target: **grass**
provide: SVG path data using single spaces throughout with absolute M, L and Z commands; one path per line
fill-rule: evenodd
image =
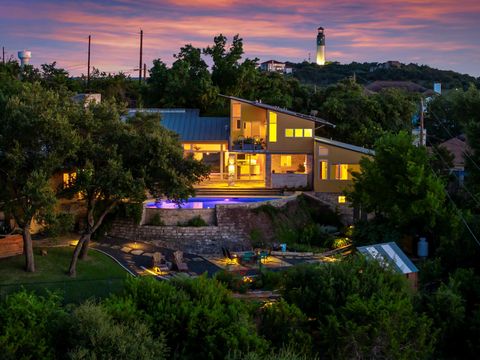
M 40 249 L 34 249 L 36 270 L 35 274 L 24 272 L 24 259 L 23 255 L 0 260 L 0 297 L 23 288 L 40 293 L 48 291 L 56 291 L 62 294 L 66 303 L 83 301 L 88 298 L 102 298 L 122 290 L 124 280 L 127 275 L 125 270 L 109 257 L 94 250 L 90 250 L 87 260 L 79 260 L 77 267 L 77 276 L 73 278 L 69 277 L 67 273 L 74 247 L 57 247 L 53 248 L 47 248 L 48 256 L 40 256 Z

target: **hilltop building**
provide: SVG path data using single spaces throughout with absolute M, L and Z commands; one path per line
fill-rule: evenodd
M 319 26 L 318 30 L 317 39 L 316 44 L 317 42 L 316 60 L 316 64 L 321 66 L 325 65 L 325 39 L 324 28 Z
M 260 68 L 262 71 L 273 72 L 283 73 L 288 74 L 292 73 L 293 69 L 290 67 L 285 64 L 287 63 L 277 61 L 275 60 L 269 60 L 262 63 L 261 62 Z

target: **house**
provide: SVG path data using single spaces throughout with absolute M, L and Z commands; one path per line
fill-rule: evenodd
M 260 64 L 260 68 L 262 71 L 273 72 L 283 73 L 288 74 L 292 73 L 293 69 L 285 64 L 285 63 L 274 60 L 269 60 Z
M 445 141 L 438 146 L 446 149 L 454 156 L 453 161 L 453 167 L 451 171 L 462 184 L 465 176 L 465 153 L 469 151 L 465 134 L 462 134 Z
M 360 147 L 328 139 L 315 136 L 315 130 L 320 127 L 334 125 L 323 119 L 313 116 L 301 114 L 282 108 L 265 104 L 259 101 L 252 101 L 231 96 L 223 96 L 230 101 L 230 117 L 202 117 L 196 109 L 130 109 L 130 115 L 137 111 L 160 113 L 164 126 L 178 133 L 186 154 L 191 153 L 196 159 L 204 161 L 211 166 L 212 171 L 209 179 L 198 186 L 204 188 L 254 188 L 277 189 L 293 188 L 312 189 L 318 193 L 330 194 L 336 202 L 346 202 L 342 193 L 352 182 L 352 172 L 360 171 L 359 162 L 362 157 L 375 155 L 373 151 Z
M 361 253 L 369 259 L 373 259 L 379 262 L 382 266 L 389 267 L 396 272 L 404 275 L 410 282 L 413 288 L 416 289 L 418 285 L 418 269 L 399 247 L 395 242 L 387 242 L 389 243 L 384 243 L 365 246 L 357 247 L 357 251 Z

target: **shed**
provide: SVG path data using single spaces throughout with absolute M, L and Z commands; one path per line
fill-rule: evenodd
M 418 268 L 413 263 L 398 246 L 395 242 L 390 242 L 386 243 L 383 243 L 357 247 L 358 251 L 368 258 L 377 260 L 382 266 L 390 266 L 396 272 L 404 275 L 411 283 L 413 288 L 416 289 L 418 282 Z

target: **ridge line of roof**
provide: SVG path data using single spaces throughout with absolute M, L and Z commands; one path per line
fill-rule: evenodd
M 298 117 L 303 119 L 312 121 L 335 127 L 335 124 L 329 122 L 321 118 L 309 115 L 299 113 L 286 109 L 279 107 L 250 100 L 244 99 L 238 97 L 220 94 L 219 96 L 233 100 L 242 102 L 269 110 L 275 111 L 289 115 Z
M 349 150 L 362 153 L 369 155 L 375 155 L 375 151 L 373 150 L 358 146 L 338 141 L 330 139 L 317 136 L 315 136 L 314 139 L 316 141 L 335 146 L 341 147 L 346 149 Z

